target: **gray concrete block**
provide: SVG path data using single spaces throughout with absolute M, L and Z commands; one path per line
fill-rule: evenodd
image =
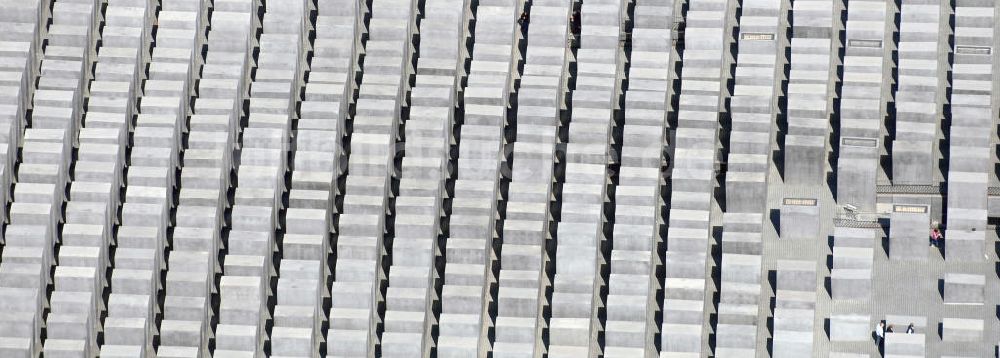
M 925 244 L 929 244 L 930 220 L 930 208 L 925 205 L 911 205 L 895 204 L 890 215 L 890 238 L 889 255 L 892 260 L 927 260 L 928 250 Z
M 943 296 L 945 304 L 983 304 L 984 300 L 984 290 L 986 283 L 986 279 L 984 275 L 946 273 L 943 280 L 944 284 L 944 289 Z

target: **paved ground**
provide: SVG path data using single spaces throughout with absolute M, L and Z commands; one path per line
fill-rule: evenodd
M 928 260 L 924 262 L 890 261 L 886 252 L 887 228 L 880 235 L 883 243 L 875 248 L 872 297 L 866 301 L 832 300 L 825 282 L 830 274 L 834 220 L 837 210 L 833 194 L 827 189 L 817 193 L 814 189 L 788 187 L 783 184 L 776 168 L 772 166 L 769 182 L 768 207 L 776 217 L 783 197 L 818 196 L 821 205 L 822 229 L 828 240 L 779 239 L 777 229 L 773 224 L 765 226 L 762 277 L 767 277 L 768 271 L 775 270 L 778 260 L 792 259 L 801 260 L 814 259 L 817 265 L 817 295 L 815 319 L 813 356 L 821 357 L 833 352 L 861 353 L 876 356 L 880 355 L 874 341 L 859 343 L 829 342 L 829 316 L 835 313 L 855 313 L 868 314 L 872 317 L 871 326 L 888 315 L 927 316 L 927 327 L 917 332 L 926 334 L 926 357 L 993 357 L 996 350 L 996 338 L 1000 332 L 1000 322 L 997 318 L 997 308 L 1000 303 L 1000 282 L 997 278 L 998 260 L 996 249 L 988 250 L 989 259 L 979 262 L 945 262 L 942 250 L 928 246 Z M 946 273 L 962 273 L 987 275 L 986 305 L 945 305 L 938 286 Z M 984 341 L 980 344 L 942 341 L 939 325 L 944 317 L 985 319 Z M 768 323 L 773 314 L 773 307 L 761 304 L 758 315 L 758 357 L 769 357 L 769 352 L 761 347 L 767 347 L 772 333 Z M 774 296 L 773 282 L 762 282 L 761 303 Z M 997 247 L 997 232 L 993 226 L 988 239 L 988 248 Z

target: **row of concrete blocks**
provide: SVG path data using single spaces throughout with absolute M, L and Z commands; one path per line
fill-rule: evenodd
M 844 63 L 844 74 L 841 129 L 842 137 L 839 144 L 840 156 L 837 165 L 838 203 L 855 205 L 861 212 L 873 212 L 875 207 L 875 181 L 879 159 L 882 119 L 885 111 L 883 74 L 888 73 L 886 64 L 887 56 L 881 41 L 884 30 L 876 25 L 886 26 L 886 4 L 863 1 L 859 1 L 858 11 L 867 10 L 867 12 L 855 12 L 855 7 L 850 8 L 847 24 L 848 41 Z M 875 32 L 854 31 L 855 27 L 864 29 L 877 28 Z M 878 36 L 878 44 L 863 42 L 874 37 Z
M 831 272 L 831 295 L 834 300 L 866 300 L 871 297 L 874 250 L 878 245 L 880 239 L 876 233 L 869 229 L 836 227 L 834 232 L 833 261 Z
M 948 185 L 948 246 L 945 252 L 947 260 L 978 260 L 985 253 L 986 225 L 988 212 L 987 195 L 989 176 L 993 168 L 989 167 L 992 144 L 992 130 L 983 130 L 992 127 L 991 93 L 993 72 L 992 67 L 994 42 L 993 29 L 994 3 L 959 3 L 955 10 L 955 41 L 952 92 L 952 106 L 953 120 L 949 139 L 951 144 L 949 170 L 947 174 Z
M 180 140 L 188 110 L 188 97 L 192 90 L 193 83 L 190 79 L 193 66 L 200 66 L 200 56 L 195 56 L 195 49 L 201 49 L 201 27 L 207 22 L 205 4 L 197 1 L 165 3 L 157 19 L 159 25 L 157 45 L 149 62 L 149 79 L 145 81 L 143 101 L 133 134 L 133 145 L 128 176 L 129 185 L 122 210 L 123 221 L 118 233 L 115 269 L 112 273 L 112 289 L 108 304 L 108 317 L 105 322 L 105 332 L 115 327 L 115 334 L 105 335 L 105 344 L 101 349 L 101 356 L 139 356 L 152 351 L 151 343 L 157 331 L 153 320 L 160 311 L 155 299 L 160 289 L 160 272 L 165 266 L 163 254 L 166 241 L 169 208 L 173 206 L 174 174 L 179 166 Z M 212 237 L 211 233 L 196 229 L 179 229 L 174 232 L 174 249 L 185 248 L 202 242 L 193 238 Z M 176 347 L 164 347 L 160 349 L 160 356 L 183 356 Z M 131 257 L 146 257 L 145 262 L 138 262 Z M 86 124 L 91 125 L 89 112 Z M 147 59 L 141 58 L 143 68 Z
M 984 47 L 992 47 L 994 42 L 993 32 L 988 30 L 993 28 L 995 3 L 983 0 L 973 0 L 955 4 L 955 44 L 957 48 L 952 51 L 957 55 L 981 55 L 974 57 L 982 58 L 983 53 L 991 55 L 992 51 L 984 51 Z
M 658 237 L 660 199 L 659 190 L 662 177 L 660 169 L 663 159 L 663 149 L 666 142 L 664 127 L 668 106 L 667 97 L 671 77 L 670 65 L 675 59 L 672 45 L 675 2 L 668 1 L 639 2 L 635 5 L 629 89 L 625 94 L 626 109 L 622 139 L 621 168 L 615 196 L 615 208 L 614 245 L 611 252 L 605 332 L 605 357 L 637 357 L 650 355 L 655 322 L 650 319 L 654 306 L 656 284 L 650 278 L 659 263 L 654 254 Z
M 937 169 L 933 162 L 937 154 L 937 135 L 942 109 L 941 102 L 942 74 L 947 71 L 939 60 L 939 53 L 947 51 L 942 43 L 942 23 L 946 22 L 951 13 L 940 4 L 905 3 L 901 7 L 900 40 L 898 44 L 899 64 L 898 69 L 899 73 L 898 86 L 895 96 L 897 111 L 895 117 L 895 139 L 892 146 L 893 172 L 893 184 L 930 185 L 934 180 L 933 174 Z
M 313 57 L 310 64 L 309 85 L 306 86 L 306 96 L 300 111 L 299 129 L 326 131 L 335 130 L 341 123 L 329 119 L 342 118 L 348 107 L 348 103 L 342 100 L 346 97 L 353 98 L 347 91 L 353 91 L 355 87 L 346 85 L 349 79 L 353 80 L 357 69 L 357 54 L 360 50 L 360 39 L 365 30 L 360 21 L 364 13 L 358 4 L 341 0 L 322 0 L 317 3 L 318 14 L 315 25 L 316 37 L 313 43 Z M 332 110 L 334 117 L 329 116 Z
M 26 184 L 22 192 L 52 191 L 51 202 L 36 198 L 23 200 L 22 204 L 36 203 L 59 207 L 65 199 L 64 188 L 69 179 L 68 169 L 71 163 L 71 153 L 79 128 L 83 102 L 83 87 L 93 60 L 90 56 L 92 39 L 96 38 L 96 3 L 65 3 L 64 6 L 53 6 L 53 24 L 47 38 L 49 45 L 41 65 L 41 74 L 33 102 L 32 128 L 26 129 L 22 146 L 22 164 L 17 174 L 19 182 Z M 39 208 L 31 205 L 23 205 L 17 208 L 23 214 L 40 213 Z M 50 218 L 57 222 L 61 219 L 54 215 Z M 50 234 L 56 234 L 52 225 Z M 16 208 L 11 207 L 12 215 Z M 16 196 L 14 206 L 18 205 Z
M 670 31 L 674 28 L 675 22 L 680 18 L 677 6 L 679 3 L 674 0 L 651 0 L 637 3 L 636 6 L 648 11 L 633 11 L 632 18 L 635 24 L 632 37 L 634 47 L 636 43 L 635 29 L 654 29 Z M 655 46 L 660 51 L 667 51 L 674 43 L 670 41 L 666 41 Z M 668 35 L 663 38 L 673 38 L 673 35 Z M 679 22 L 684 22 L 681 18 Z
M 573 5 L 568 1 L 555 0 L 532 3 L 532 23 L 537 24 L 553 24 L 549 26 L 529 26 L 528 31 L 529 38 L 523 75 L 518 93 L 518 126 L 512 154 L 511 183 L 508 189 L 508 201 L 503 233 L 504 240 L 501 252 L 494 356 L 501 357 L 528 355 L 543 351 L 538 335 L 541 331 L 540 319 L 543 307 L 549 303 L 543 294 L 551 283 L 542 275 L 550 260 L 546 250 L 551 222 L 549 210 L 553 187 L 557 137 L 561 122 L 560 116 L 567 90 L 569 21 Z M 561 338 L 553 331 L 552 342 L 558 342 Z
M 13 181 L 15 162 L 17 158 L 17 148 L 23 136 L 25 123 L 25 112 L 30 106 L 35 80 L 38 74 L 38 62 L 41 58 L 39 44 L 41 40 L 39 24 L 46 21 L 40 20 L 43 6 L 40 2 L 12 3 L 3 10 L 5 14 L 34 11 L 32 16 L 10 19 L 4 18 L 0 24 L 10 29 L 4 31 L 0 39 L 3 49 L 3 57 L 4 67 L 0 84 L 3 89 L 0 101 L 0 156 L 0 183 L 4 193 L 0 195 L 0 200 L 5 206 L 9 201 L 10 187 Z M 4 220 L 8 219 L 5 213 Z
M 707 286 L 705 266 L 711 227 L 711 211 L 718 137 L 717 123 L 721 100 L 728 94 L 722 90 L 729 74 L 723 72 L 732 61 L 727 50 L 733 40 L 730 30 L 735 22 L 732 5 L 726 1 L 705 0 L 690 3 L 686 18 L 684 57 L 698 60 L 685 62 L 686 67 L 681 79 L 690 85 L 680 87 L 678 125 L 676 132 L 674 164 L 671 179 L 672 190 L 669 228 L 667 235 L 668 245 L 665 260 L 663 319 L 661 330 L 661 354 L 702 354 L 705 300 Z
M 320 307 L 314 304 L 327 295 L 326 280 L 329 271 L 325 263 L 326 257 L 330 250 L 328 243 L 331 210 L 319 204 L 330 199 L 332 195 L 328 189 L 305 189 L 293 188 L 289 194 L 299 198 L 294 202 L 290 202 L 286 214 L 286 221 L 281 268 L 278 291 L 278 304 L 275 308 L 275 329 L 283 328 L 272 333 L 272 351 L 276 349 L 289 354 L 308 350 L 309 345 L 305 341 L 309 335 L 314 352 L 322 337 L 319 327 L 326 318 Z M 339 151 L 321 152 L 322 147 L 299 146 L 296 156 L 297 162 L 307 155 L 313 158 L 339 156 Z M 339 132 L 313 131 L 311 144 L 326 145 L 320 138 L 335 142 Z M 316 176 L 296 182 L 293 175 L 293 183 L 302 186 L 318 183 Z M 317 174 L 335 178 L 332 168 L 329 173 L 316 170 L 308 174 Z M 296 274 L 301 270 L 315 270 L 321 274 L 315 278 L 313 274 Z M 303 132 L 299 132 L 296 143 L 304 143 Z
M 701 275 L 686 268 L 672 266 L 669 258 L 667 262 L 666 278 L 677 280 L 670 285 L 678 285 L 675 289 L 679 296 L 688 296 L 685 290 L 690 290 L 692 294 L 704 290 L 704 261 L 710 235 L 710 210 L 699 208 L 711 206 L 711 191 L 683 191 L 675 190 L 671 193 L 672 197 L 671 202 L 672 206 L 667 241 L 671 243 L 667 247 L 667 255 L 678 255 L 677 259 L 685 261 L 684 267 L 700 268 Z M 695 317 L 701 314 L 681 314 L 677 319 L 684 320 L 680 317 Z M 692 297 L 692 306 L 696 301 L 700 304 L 703 300 Z M 686 261 L 701 261 L 702 267 L 694 262 Z M 688 323 L 699 327 L 701 323 Z M 669 321 L 666 315 L 664 321 Z
M 326 318 L 321 302 L 330 294 L 326 285 L 329 269 L 326 264 L 330 248 L 329 244 L 331 209 L 330 201 L 336 193 L 335 181 L 340 173 L 341 136 L 343 132 L 343 113 L 353 98 L 357 38 L 360 34 L 356 11 L 360 11 L 358 3 L 345 1 L 325 1 L 318 4 L 313 65 L 309 83 L 306 87 L 306 99 L 301 105 L 290 191 L 277 292 L 277 304 L 273 312 L 274 324 L 271 336 L 272 354 L 294 356 L 310 356 L 318 353 L 319 345 L 324 339 L 321 327 Z M 326 354 L 331 355 L 339 347 L 328 345 Z M 265 29 L 271 20 L 265 17 Z
M 440 275 L 435 268 L 435 261 L 446 179 L 452 174 L 448 168 L 450 144 L 454 141 L 452 130 L 457 92 L 456 87 L 465 73 L 464 64 L 468 55 L 464 46 L 469 37 L 468 28 L 471 13 L 468 2 L 457 0 L 428 1 L 425 5 L 425 17 L 421 23 L 421 33 L 435 41 L 421 41 L 419 50 L 421 54 L 416 71 L 416 87 L 411 93 L 409 118 L 406 123 L 406 154 L 402 162 L 402 176 L 400 180 L 400 196 L 396 199 L 395 238 L 393 248 L 393 263 L 389 270 L 389 287 L 386 294 L 385 328 L 381 340 L 383 354 L 402 357 L 422 357 L 430 350 L 430 308 L 436 298 L 432 290 Z
M 4 64 L 3 80 L 4 92 L 2 102 L 3 109 L 2 130 L 0 134 L 1 152 L 3 157 L 0 169 L 5 194 L 1 195 L 4 203 L 11 199 L 7 194 L 13 181 L 17 149 L 23 138 L 25 111 L 32 103 L 32 94 L 38 73 L 38 63 L 41 59 L 42 26 L 47 26 L 48 18 L 47 4 L 30 2 L 4 3 L 4 9 L 0 24 L 5 27 L 0 39 L 4 49 L 2 60 Z M 57 156 L 52 157 L 41 156 L 45 159 L 61 159 Z M 39 172 L 28 168 L 27 173 Z M 32 159 L 41 160 L 36 153 Z
M 438 355 L 456 357 L 477 355 L 488 347 L 485 339 L 486 329 L 493 324 L 487 314 L 490 286 L 497 282 L 491 269 L 496 259 L 492 247 L 496 234 L 495 225 L 501 165 L 506 158 L 501 154 L 505 144 L 504 136 L 510 92 L 513 88 L 514 74 L 522 55 L 518 50 L 520 37 L 516 20 L 521 13 L 523 2 L 515 0 L 481 1 L 476 10 L 475 42 L 467 85 L 463 92 L 465 107 L 465 122 L 461 128 L 462 139 L 459 145 L 458 171 L 452 204 L 442 298 L 442 310 L 439 321 Z
M 844 99 L 851 98 L 850 102 L 841 105 L 842 116 L 851 120 L 842 124 L 845 136 L 858 137 L 876 137 L 879 133 L 879 126 L 871 123 L 882 118 L 884 109 L 883 100 L 884 83 L 882 74 L 886 73 L 888 50 L 891 46 L 883 42 L 887 32 L 892 33 L 891 20 L 895 10 L 894 6 L 880 1 L 856 1 L 856 6 L 849 7 L 846 25 L 847 39 L 844 63 Z M 892 8 L 893 14 L 889 14 L 889 8 Z
M 696 353 L 701 352 L 704 317 L 704 304 L 706 284 L 705 275 L 705 265 L 711 224 L 710 220 L 712 200 L 712 187 L 714 180 L 711 169 L 682 169 L 678 170 L 676 166 L 683 166 L 683 154 L 679 154 L 675 157 L 677 162 L 671 180 L 674 186 L 671 195 L 671 206 L 669 228 L 667 234 L 668 245 L 665 259 L 664 314 L 662 329 L 662 352 L 675 353 Z M 691 158 L 687 159 L 699 166 L 710 166 L 714 158 L 714 151 L 710 151 L 696 161 Z M 676 132 L 678 137 L 686 136 L 686 132 L 683 127 Z
M 605 0 L 597 2 L 593 2 L 589 6 L 582 6 L 580 12 L 580 48 L 599 49 L 614 49 L 620 46 L 621 36 L 622 31 L 621 23 L 624 11 L 616 0 Z
M 0 202 L 7 203 L 10 199 L 7 194 L 13 181 L 17 147 L 21 142 L 25 124 L 25 114 L 32 102 L 32 95 L 36 78 L 39 74 L 39 62 L 41 58 L 42 34 L 49 18 L 48 6 L 41 1 L 28 1 L 20 2 L 11 1 L 3 3 L 3 11 L 0 11 L 0 22 L 4 27 L 4 31 L 0 31 L 0 43 L 3 49 L 2 61 L 4 65 L 2 80 L 0 84 L 4 89 L 0 99 L 1 108 L 0 117 L 0 155 L 0 188 L 4 188 L 0 198 Z
M 331 130 L 299 128 L 296 137 L 295 171 L 292 176 L 292 188 L 289 193 L 289 207 L 286 212 L 286 222 L 277 292 L 277 304 L 274 310 L 274 326 L 271 337 L 272 354 L 295 356 L 307 356 L 317 353 L 319 344 L 323 339 L 321 327 L 326 318 L 321 305 L 323 298 L 329 294 L 326 285 L 329 270 L 325 264 L 330 251 L 329 242 L 331 207 L 329 203 L 336 191 L 333 181 L 339 174 L 340 138 L 343 120 L 335 111 L 323 114 L 309 113 L 312 123 L 320 123 Z M 333 102 L 314 102 L 329 105 L 328 110 L 338 108 Z M 336 348 L 328 345 L 328 356 Z M 348 78 L 348 73 L 342 73 L 344 79 Z M 337 101 L 351 101 L 342 97 Z
M 415 16 L 414 3 L 410 1 L 397 0 L 372 3 L 370 26 L 370 37 L 366 43 L 364 69 L 351 136 L 351 154 L 349 158 L 337 247 L 336 280 L 331 292 L 330 331 L 328 335 L 328 345 L 340 345 L 346 355 L 371 355 L 376 344 L 375 329 L 380 320 L 375 307 L 384 301 L 380 288 L 386 276 L 382 269 L 383 239 L 386 217 L 390 209 L 387 202 L 390 181 L 394 175 L 393 160 L 396 155 L 397 132 L 400 120 L 399 111 L 404 102 L 412 69 L 410 63 L 413 46 L 411 39 L 415 31 Z
M 906 327 L 910 324 L 914 325 L 915 333 L 895 332 L 885 334 L 885 356 L 910 357 L 924 356 L 927 332 L 936 328 L 929 327 L 926 317 L 916 316 L 886 315 L 885 319 L 887 326 Z M 835 343 L 842 342 L 866 342 L 871 339 L 872 325 L 868 314 L 833 314 L 830 319 L 830 340 Z M 984 320 L 977 318 L 973 319 L 951 318 L 946 317 L 942 319 L 938 328 L 941 333 L 941 339 L 945 342 L 959 342 L 968 343 L 981 342 L 984 328 Z
M 619 89 L 624 70 L 621 62 L 624 55 L 617 40 L 606 35 L 620 33 L 622 2 L 615 0 L 605 0 L 584 5 L 582 11 L 581 46 L 577 53 L 577 85 L 573 93 L 573 109 L 566 148 L 566 173 L 563 188 L 562 214 L 557 236 L 562 239 L 556 250 L 556 261 L 550 330 L 549 355 L 570 357 L 590 354 L 598 350 L 592 338 L 597 333 L 595 308 L 605 306 L 598 294 L 606 283 L 600 276 L 601 267 L 610 261 L 600 251 L 606 241 L 603 224 L 606 220 L 603 211 L 609 177 L 607 170 L 615 114 L 621 95 Z
M 763 247 L 761 233 L 763 226 L 763 215 L 759 213 L 724 213 L 723 220 L 721 275 L 721 282 L 719 294 L 718 322 L 716 332 L 716 354 L 721 357 L 745 356 L 756 351 L 757 341 L 757 319 L 761 288 L 761 278 Z
M 707 210 L 711 202 L 710 196 L 701 196 L 701 192 L 710 192 L 713 184 L 718 142 L 718 117 L 721 101 L 729 92 L 722 89 L 728 75 L 728 65 L 732 60 L 727 50 L 734 40 L 728 31 L 735 23 L 733 10 L 729 3 L 724 1 L 706 1 L 692 3 L 686 20 L 685 43 L 685 55 L 693 61 L 686 61 L 683 81 L 692 84 L 681 88 L 675 148 L 675 169 L 672 177 L 674 193 L 695 192 L 699 195 L 684 196 L 680 206 L 671 206 L 682 210 Z
M 954 262 L 977 261 L 985 257 L 987 207 L 985 198 L 989 169 L 989 150 L 992 146 L 992 136 L 983 128 L 992 128 L 990 101 L 981 99 L 985 94 L 988 99 L 993 84 L 982 76 L 992 76 L 992 68 L 980 64 L 992 63 L 993 27 L 992 19 L 995 3 L 967 3 L 956 8 L 956 32 L 966 36 L 956 36 L 953 72 L 952 112 L 957 113 L 951 127 L 952 159 L 949 167 L 948 220 L 948 242 L 945 259 Z M 986 279 L 985 275 L 949 272 L 943 276 L 942 300 L 945 304 L 970 305 L 984 307 Z M 982 343 L 985 326 L 981 315 L 969 317 L 946 317 L 942 319 L 941 328 L 942 339 L 948 341 Z M 984 56 L 981 49 L 976 55 L 968 53 L 970 48 L 987 49 L 988 56 Z
M 776 100 L 779 90 L 776 86 L 776 69 L 785 66 L 779 60 L 779 54 L 783 54 L 787 44 L 783 34 L 788 24 L 781 22 L 787 11 L 780 2 L 753 0 L 743 6 L 749 10 L 748 15 L 742 17 L 738 40 L 739 52 L 743 60 L 737 60 L 734 94 L 731 104 L 732 127 L 730 135 L 730 151 L 728 155 L 728 173 L 726 177 L 726 212 L 763 212 L 766 200 L 767 178 L 770 161 L 772 129 L 777 108 Z
M 813 350 L 813 340 L 815 324 L 816 288 L 817 287 L 816 262 L 811 260 L 800 261 L 794 260 L 779 260 L 777 264 L 773 335 L 773 357 L 800 357 L 810 355 Z
M 111 242 L 112 228 L 116 224 L 114 215 L 120 204 L 119 191 L 122 184 L 122 170 L 121 163 L 125 162 L 124 149 L 131 118 L 135 113 L 136 92 L 141 80 L 139 69 L 144 67 L 147 60 L 140 50 L 147 48 L 150 39 L 145 24 L 152 22 L 152 4 L 135 2 L 123 4 L 113 4 L 106 9 L 106 25 L 102 33 L 103 40 L 90 90 L 89 109 L 79 136 L 79 149 L 75 176 L 67 208 L 84 206 L 87 216 L 67 210 L 67 222 L 76 225 L 91 225 L 100 223 L 90 230 L 104 234 L 99 246 L 93 246 L 93 242 L 67 243 L 66 226 L 63 231 L 63 244 L 60 250 L 60 269 L 82 273 L 97 269 L 92 274 L 100 284 L 96 288 L 105 287 L 104 275 L 108 262 L 107 245 Z M 87 328 L 64 324 L 59 326 L 63 340 L 50 333 L 44 349 L 47 354 L 66 353 L 88 355 L 98 353 L 92 337 L 97 337 L 98 325 L 97 318 L 105 303 L 95 291 L 88 296 L 100 307 L 88 317 L 76 312 L 54 316 L 50 314 L 49 321 L 65 322 L 82 321 L 90 322 Z M 128 351 L 148 352 L 151 348 L 148 339 L 152 320 L 147 317 L 135 319 L 123 319 L 117 316 L 104 322 L 106 352 L 111 355 Z M 156 251 L 123 248 L 116 253 L 116 268 L 156 271 L 163 267 Z M 107 303 L 109 311 L 122 312 L 149 311 L 148 305 L 133 305 L 137 300 L 123 302 L 117 300 Z M 134 202 L 161 201 L 165 192 L 154 190 L 143 191 L 141 187 L 129 192 Z M 80 294 L 74 290 L 63 291 L 57 286 L 53 296 L 62 295 L 73 297 Z M 81 261 L 85 257 L 93 255 L 97 251 L 97 266 Z M 82 171 L 81 168 L 100 168 L 104 171 Z M 104 175 L 99 177 L 83 175 L 79 172 Z M 127 218 L 135 217 L 134 213 L 129 211 Z M 86 328 L 91 332 L 79 332 Z
M 329 335 L 330 344 L 352 344 L 350 354 L 370 354 L 374 346 L 374 327 L 379 318 L 374 312 L 376 304 L 383 301 L 379 287 L 385 278 L 381 267 L 384 218 L 387 208 L 385 201 L 377 196 L 385 196 L 392 171 L 392 158 L 396 155 L 394 146 L 399 118 L 397 111 L 408 86 L 402 81 L 413 73 L 408 63 L 412 52 L 412 43 L 408 41 L 413 30 L 412 3 L 399 1 L 392 3 L 375 3 L 371 23 L 371 37 L 366 46 L 365 76 L 362 82 L 352 137 L 351 151 L 344 204 L 344 213 L 340 220 L 340 238 L 338 242 L 337 281 L 334 285 L 331 326 L 342 330 Z M 370 292 L 359 296 L 355 292 Z M 345 288 L 356 287 L 354 291 Z
M 275 192 L 282 190 L 275 185 L 272 178 L 281 174 L 268 173 L 268 165 L 283 166 L 284 155 L 280 153 L 262 153 L 255 155 L 255 149 L 244 144 L 239 164 L 234 162 L 232 151 L 241 129 L 237 122 L 243 114 L 238 103 L 243 102 L 249 82 L 246 72 L 251 67 L 249 54 L 257 44 L 256 37 L 260 24 L 254 15 L 261 4 L 253 1 L 232 2 L 230 7 L 220 7 L 217 2 L 208 41 L 209 49 L 204 70 L 216 70 L 228 64 L 230 71 L 219 75 L 220 81 L 200 81 L 196 112 L 205 113 L 202 108 L 210 108 L 229 119 L 229 125 L 204 132 L 216 132 L 218 146 L 203 153 L 215 152 L 210 161 L 203 163 L 189 163 L 188 158 L 194 158 L 196 153 L 190 149 L 185 152 L 185 172 L 190 167 L 201 167 L 224 176 L 239 165 L 240 186 L 236 191 L 231 223 L 229 250 L 218 289 L 220 298 L 219 323 L 215 331 L 215 355 L 233 355 L 248 351 L 261 352 L 266 337 L 261 336 L 263 322 L 269 314 L 260 312 L 260 304 L 253 305 L 254 296 L 261 297 L 270 293 L 261 282 L 270 278 L 271 270 L 268 264 L 273 245 L 272 231 L 266 229 L 274 220 L 276 209 L 239 205 L 259 198 L 264 202 L 274 202 Z M 278 142 L 271 148 L 284 146 L 288 131 L 277 130 L 278 134 L 260 134 L 264 139 L 255 137 L 253 131 L 243 131 L 244 143 L 261 143 Z M 251 116 L 259 112 L 260 103 L 278 113 L 289 106 L 278 103 L 270 107 L 268 102 L 251 99 L 248 123 L 271 122 L 274 118 Z M 206 183 L 202 188 L 224 192 L 232 185 L 226 178 L 215 182 Z M 185 223 L 210 228 L 220 228 L 221 221 L 208 220 L 200 223 Z M 248 175 L 247 170 L 254 166 L 263 166 L 261 176 Z M 238 271 L 250 276 L 254 272 L 266 277 L 237 278 L 231 275 Z M 229 46 L 219 46 L 231 37 L 237 39 Z M 262 193 L 242 189 L 263 186 Z M 264 251 L 268 254 L 256 257 L 239 254 L 258 253 Z M 232 302 L 229 297 L 245 297 L 244 302 Z M 224 207 L 217 204 L 215 211 L 221 217 Z M 182 191 L 199 186 L 182 185 Z M 212 272 L 210 267 L 203 267 L 203 274 Z M 284 96 L 279 87 L 270 90 Z M 250 96 L 255 96 L 258 89 L 254 88 Z M 220 204 L 226 200 L 217 196 Z
M 848 8 L 848 15 L 845 27 L 846 31 L 845 56 L 879 57 L 893 46 L 884 42 L 886 35 L 892 35 L 896 30 L 895 25 L 892 21 L 898 10 L 895 3 L 886 3 L 879 1 L 863 0 L 861 1 L 853 1 Z M 878 77 L 879 81 L 883 77 Z
M 830 0 L 807 0 L 794 2 L 792 12 L 793 21 L 789 80 L 787 92 L 787 111 L 788 133 L 785 139 L 784 164 L 784 181 L 789 185 L 825 186 L 827 138 L 829 134 L 829 117 L 832 107 L 829 97 L 835 83 L 832 79 L 835 49 L 839 49 L 842 44 L 832 35 L 843 28 L 839 14 L 842 9 L 842 2 Z
M 38 355 L 43 311 L 47 304 L 46 289 L 48 284 L 54 284 L 57 292 L 76 291 L 80 301 L 57 300 L 47 321 L 48 338 L 45 350 L 79 352 L 92 355 L 96 350 L 96 326 L 94 322 L 103 306 L 97 302 L 98 292 L 104 288 L 101 251 L 92 256 L 89 267 L 58 267 L 52 277 L 49 270 L 55 263 L 54 251 L 57 240 L 57 223 L 63 220 L 61 207 L 65 199 L 65 187 L 68 181 L 69 153 L 79 126 L 79 115 L 82 110 L 82 86 L 90 68 L 91 41 L 96 35 L 96 3 L 56 4 L 53 9 L 53 18 L 47 38 L 48 48 L 60 55 L 46 55 L 43 59 L 38 87 L 32 103 L 37 118 L 23 136 L 22 164 L 19 168 L 11 208 L 0 274 L 1 286 L 10 294 L 34 297 L 18 304 L 24 305 L 0 321 L 0 335 L 11 341 L 12 356 Z M 100 221 L 101 204 L 92 206 L 76 205 L 66 207 L 67 223 Z M 74 256 L 72 249 L 64 257 Z
M 992 48 L 994 44 L 992 4 L 973 4 L 956 7 L 956 40 L 954 52 L 955 62 L 953 69 L 953 120 L 950 139 L 952 147 L 948 181 L 975 182 L 981 181 L 977 178 L 993 169 L 988 167 L 988 150 L 992 142 L 989 131 L 983 131 L 992 124 L 989 96 L 993 84 L 989 79 L 992 75 L 992 68 L 986 64 L 993 63 Z M 950 190 L 963 189 L 965 185 L 949 186 L 949 206 L 967 209 L 983 209 L 981 196 L 975 193 L 980 190 L 979 185 L 973 184 L 973 190 Z M 966 225 L 978 223 L 949 223 L 949 229 L 972 229 Z
M 273 275 L 272 256 L 276 249 L 274 233 L 279 229 L 278 214 L 282 208 L 281 197 L 285 191 L 284 175 L 287 170 L 286 158 L 289 147 L 291 118 L 298 99 L 290 96 L 300 92 L 302 84 L 304 36 L 306 29 L 304 14 L 308 7 L 304 1 L 269 8 L 264 15 L 257 65 L 256 79 L 251 86 L 248 127 L 243 130 L 243 142 L 238 173 L 240 181 L 232 211 L 232 222 L 227 255 L 220 284 L 220 316 L 217 331 L 227 330 L 240 331 L 232 336 L 219 334 L 217 340 L 219 346 L 232 345 L 221 350 L 217 348 L 216 354 L 262 354 L 265 342 L 269 340 L 265 330 L 267 320 L 271 318 L 266 306 L 271 295 L 270 284 Z M 287 294 L 299 294 L 316 299 L 321 271 L 318 265 L 312 267 L 291 265 L 281 271 L 300 273 L 306 278 L 312 278 L 312 289 Z M 308 332 L 306 348 L 311 348 L 312 332 Z M 279 289 L 289 287 L 282 284 Z
M 229 174 L 234 169 L 233 150 L 240 131 L 239 121 L 248 84 L 249 52 L 257 45 L 256 34 L 259 24 L 255 15 L 260 3 L 256 1 L 236 0 L 216 3 L 207 43 L 209 48 L 198 85 L 198 97 L 191 120 L 189 138 L 207 138 L 190 142 L 184 154 L 185 164 L 181 174 L 181 200 L 177 207 L 174 244 L 168 264 L 171 268 L 167 274 L 164 320 L 161 324 L 161 351 L 165 349 L 173 356 L 194 356 L 207 352 L 209 340 L 213 337 L 208 323 L 214 314 L 209 305 L 211 295 L 217 291 L 214 282 L 215 274 L 219 272 L 217 253 L 222 246 L 220 234 L 224 208 L 229 204 L 224 195 L 230 187 Z M 218 325 L 215 334 L 217 352 L 244 346 L 248 329 L 244 326 Z M 192 237 L 182 237 L 183 246 L 178 246 L 177 230 L 190 232 Z M 234 212 L 233 221 L 241 220 Z

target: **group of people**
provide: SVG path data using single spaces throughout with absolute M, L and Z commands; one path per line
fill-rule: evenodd
M 882 350 L 886 333 L 894 333 L 894 326 L 890 324 L 887 326 L 885 320 L 879 322 L 874 331 L 875 339 L 879 350 Z M 914 324 L 910 323 L 907 327 L 905 331 L 906 334 L 913 334 L 915 331 Z
M 570 20 L 570 24 L 571 32 L 575 35 L 580 34 L 580 15 L 579 10 L 574 10 L 573 14 Z M 523 11 L 517 21 L 517 22 L 522 28 L 525 32 L 530 19 L 530 16 L 527 11 Z

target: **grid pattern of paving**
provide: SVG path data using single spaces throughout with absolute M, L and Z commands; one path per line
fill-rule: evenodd
M 998 126 L 1000 7 L 995 0 L 347 0 L 0 0 L 0 225 L 0 357 L 525 357 L 687 358 L 692 357 L 993 357 L 1000 337 Z M 876 345 L 875 328 L 883 320 L 895 329 Z M 936 226 L 945 236 L 936 246 L 930 239 Z

